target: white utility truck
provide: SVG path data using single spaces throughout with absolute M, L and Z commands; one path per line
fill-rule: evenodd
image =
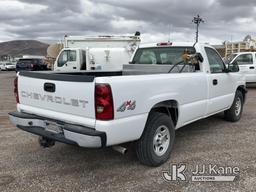
M 128 63 L 134 51 L 140 42 L 140 33 L 136 32 L 134 36 L 64 36 L 64 47 L 59 54 L 54 64 L 54 71 L 64 71 L 68 72 L 72 71 L 89 70 L 121 70 L 123 64 Z
M 242 52 L 238 53 L 234 53 L 229 56 L 226 60 L 226 63 L 229 64 L 229 63 L 232 64 L 239 65 L 239 70 L 241 74 L 245 75 L 246 81 L 246 83 L 256 83 L 256 52 Z
M 17 104 L 17 111 L 9 113 L 10 121 L 20 129 L 40 136 L 39 143 L 46 148 L 54 145 L 54 141 L 77 145 L 82 147 L 95 148 L 110 146 L 119 151 L 125 152 L 125 148 L 119 144 L 134 141 L 137 156 L 142 163 L 152 166 L 157 166 L 167 161 L 171 152 L 175 136 L 175 130 L 190 123 L 224 111 L 225 119 L 232 122 L 238 121 L 241 117 L 246 96 L 245 78 L 238 71 L 238 66 L 231 66 L 227 68 L 216 50 L 209 45 L 188 43 L 166 43 L 142 45 L 136 50 L 129 64 L 125 65 L 122 71 L 98 71 L 62 72 L 51 71 L 43 72 L 20 72 L 15 80 L 15 93 Z

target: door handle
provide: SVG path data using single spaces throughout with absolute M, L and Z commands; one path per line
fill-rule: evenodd
M 256 67 L 249 67 L 249 69 L 254 69 Z
M 76 67 L 73 67 L 73 69 L 76 69 Z
M 218 84 L 218 80 L 217 79 L 213 79 L 213 85 L 217 85 Z
M 54 83 L 45 83 L 44 86 L 44 90 L 47 92 L 55 92 L 55 88 L 56 90 L 55 85 Z

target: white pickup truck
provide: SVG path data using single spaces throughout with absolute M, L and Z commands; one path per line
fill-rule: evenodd
M 125 65 L 122 71 L 90 71 L 67 73 L 53 72 L 20 72 L 15 80 L 15 94 L 17 102 L 17 111 L 9 113 L 9 117 L 12 123 L 23 130 L 40 136 L 40 144 L 46 147 L 53 145 L 55 141 L 91 148 L 111 146 L 123 148 L 119 144 L 134 141 L 137 156 L 142 163 L 152 166 L 157 166 L 167 161 L 170 155 L 174 141 L 176 129 L 195 121 L 224 111 L 226 120 L 234 122 L 240 120 L 246 95 L 245 80 L 238 72 L 238 67 L 234 66 L 227 68 L 216 50 L 209 45 L 188 43 L 168 43 L 141 45 L 135 52 L 129 64 Z
M 229 56 L 226 60 L 225 62 L 228 64 L 237 65 L 239 66 L 239 72 L 244 75 L 246 79 L 246 83 L 256 83 L 256 52 L 242 52 L 238 53 L 234 53 Z

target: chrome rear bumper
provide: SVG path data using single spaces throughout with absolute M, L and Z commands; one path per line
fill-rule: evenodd
M 69 144 L 78 145 L 82 147 L 95 148 L 106 147 L 106 134 L 103 132 L 97 131 L 94 129 L 79 125 L 72 124 L 61 121 L 50 119 L 39 116 L 29 114 L 20 112 L 10 112 L 9 117 L 10 121 L 19 128 L 25 131 L 57 141 Z M 52 130 L 51 126 L 54 128 Z

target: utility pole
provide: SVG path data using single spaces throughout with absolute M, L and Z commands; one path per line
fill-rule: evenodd
M 196 44 L 198 42 L 199 30 L 199 26 L 201 22 L 204 23 L 204 21 L 199 15 L 199 14 L 195 17 L 194 18 L 192 21 L 195 25 L 196 23 Z

